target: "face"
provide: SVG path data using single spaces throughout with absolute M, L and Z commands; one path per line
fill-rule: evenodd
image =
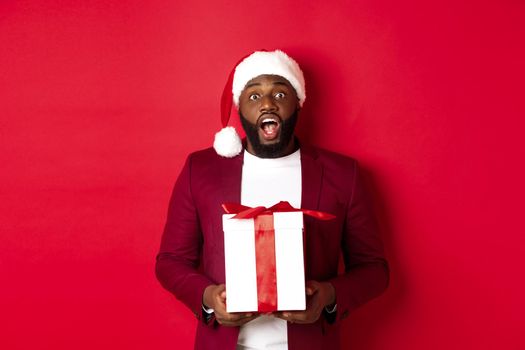
M 287 80 L 277 75 L 261 75 L 249 81 L 239 98 L 239 110 L 242 124 L 247 136 L 247 148 L 250 153 L 266 158 L 276 158 L 292 153 L 295 148 L 293 133 L 299 109 L 299 102 L 295 90 Z

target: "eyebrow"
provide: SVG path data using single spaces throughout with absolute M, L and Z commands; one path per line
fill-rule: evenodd
M 256 82 L 253 83 L 247 84 L 245 88 L 248 88 L 254 86 L 259 86 L 263 84 Z M 287 84 L 283 81 L 275 81 L 277 82 L 273 82 L 272 85 L 282 85 L 287 86 Z

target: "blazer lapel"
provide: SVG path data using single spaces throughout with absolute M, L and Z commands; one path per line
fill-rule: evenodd
M 240 203 L 241 199 L 242 164 L 243 166 L 244 151 L 239 155 L 230 159 L 224 159 L 221 167 L 216 170 L 220 172 L 221 179 L 220 183 L 222 191 L 222 202 L 231 202 Z
M 320 193 L 323 174 L 323 168 L 317 161 L 317 153 L 314 149 L 306 145 L 300 145 L 301 159 L 302 187 L 301 208 L 306 209 L 317 210 L 319 206 Z

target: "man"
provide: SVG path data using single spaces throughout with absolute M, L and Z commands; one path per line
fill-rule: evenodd
M 195 349 L 339 349 L 339 323 L 355 308 L 383 292 L 388 284 L 388 267 L 374 219 L 361 184 L 356 160 L 301 143 L 294 135 L 295 124 L 306 97 L 303 73 L 296 62 L 280 50 L 255 52 L 240 62 L 230 76 L 222 102 L 222 126 L 227 125 L 232 101 L 236 104 L 247 138 L 242 144 L 230 126 L 216 135 L 214 147 L 190 154 L 175 186 L 169 206 L 168 216 L 157 260 L 156 272 L 161 284 L 190 308 L 199 320 L 195 343 Z M 224 249 L 221 203 L 234 202 L 249 206 L 270 206 L 280 201 L 287 201 L 297 208 L 323 211 L 337 216 L 333 221 L 319 221 L 305 216 L 305 264 L 307 307 L 304 311 L 277 312 L 270 314 L 226 312 L 227 293 L 225 284 Z M 340 251 L 344 259 L 345 273 L 338 275 Z

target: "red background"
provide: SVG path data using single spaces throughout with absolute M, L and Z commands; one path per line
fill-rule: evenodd
M 186 308 L 160 287 L 154 276 L 154 260 L 164 223 L 170 191 L 187 153 L 212 144 L 213 135 L 219 128 L 219 100 L 225 80 L 235 61 L 252 50 L 282 48 L 296 58 L 305 70 L 308 97 L 299 123 L 303 140 L 359 158 L 373 194 L 392 271 L 391 286 L 385 295 L 355 312 L 344 324 L 345 349 L 525 349 L 522 331 L 525 323 L 523 270 L 524 146 L 524 3 L 520 1 L 338 1 L 328 2 L 271 0 L 263 2 L 229 1 L 25 1 L 3 0 L 0 8 L 0 349 L 189 349 L 192 345 L 196 321 Z

